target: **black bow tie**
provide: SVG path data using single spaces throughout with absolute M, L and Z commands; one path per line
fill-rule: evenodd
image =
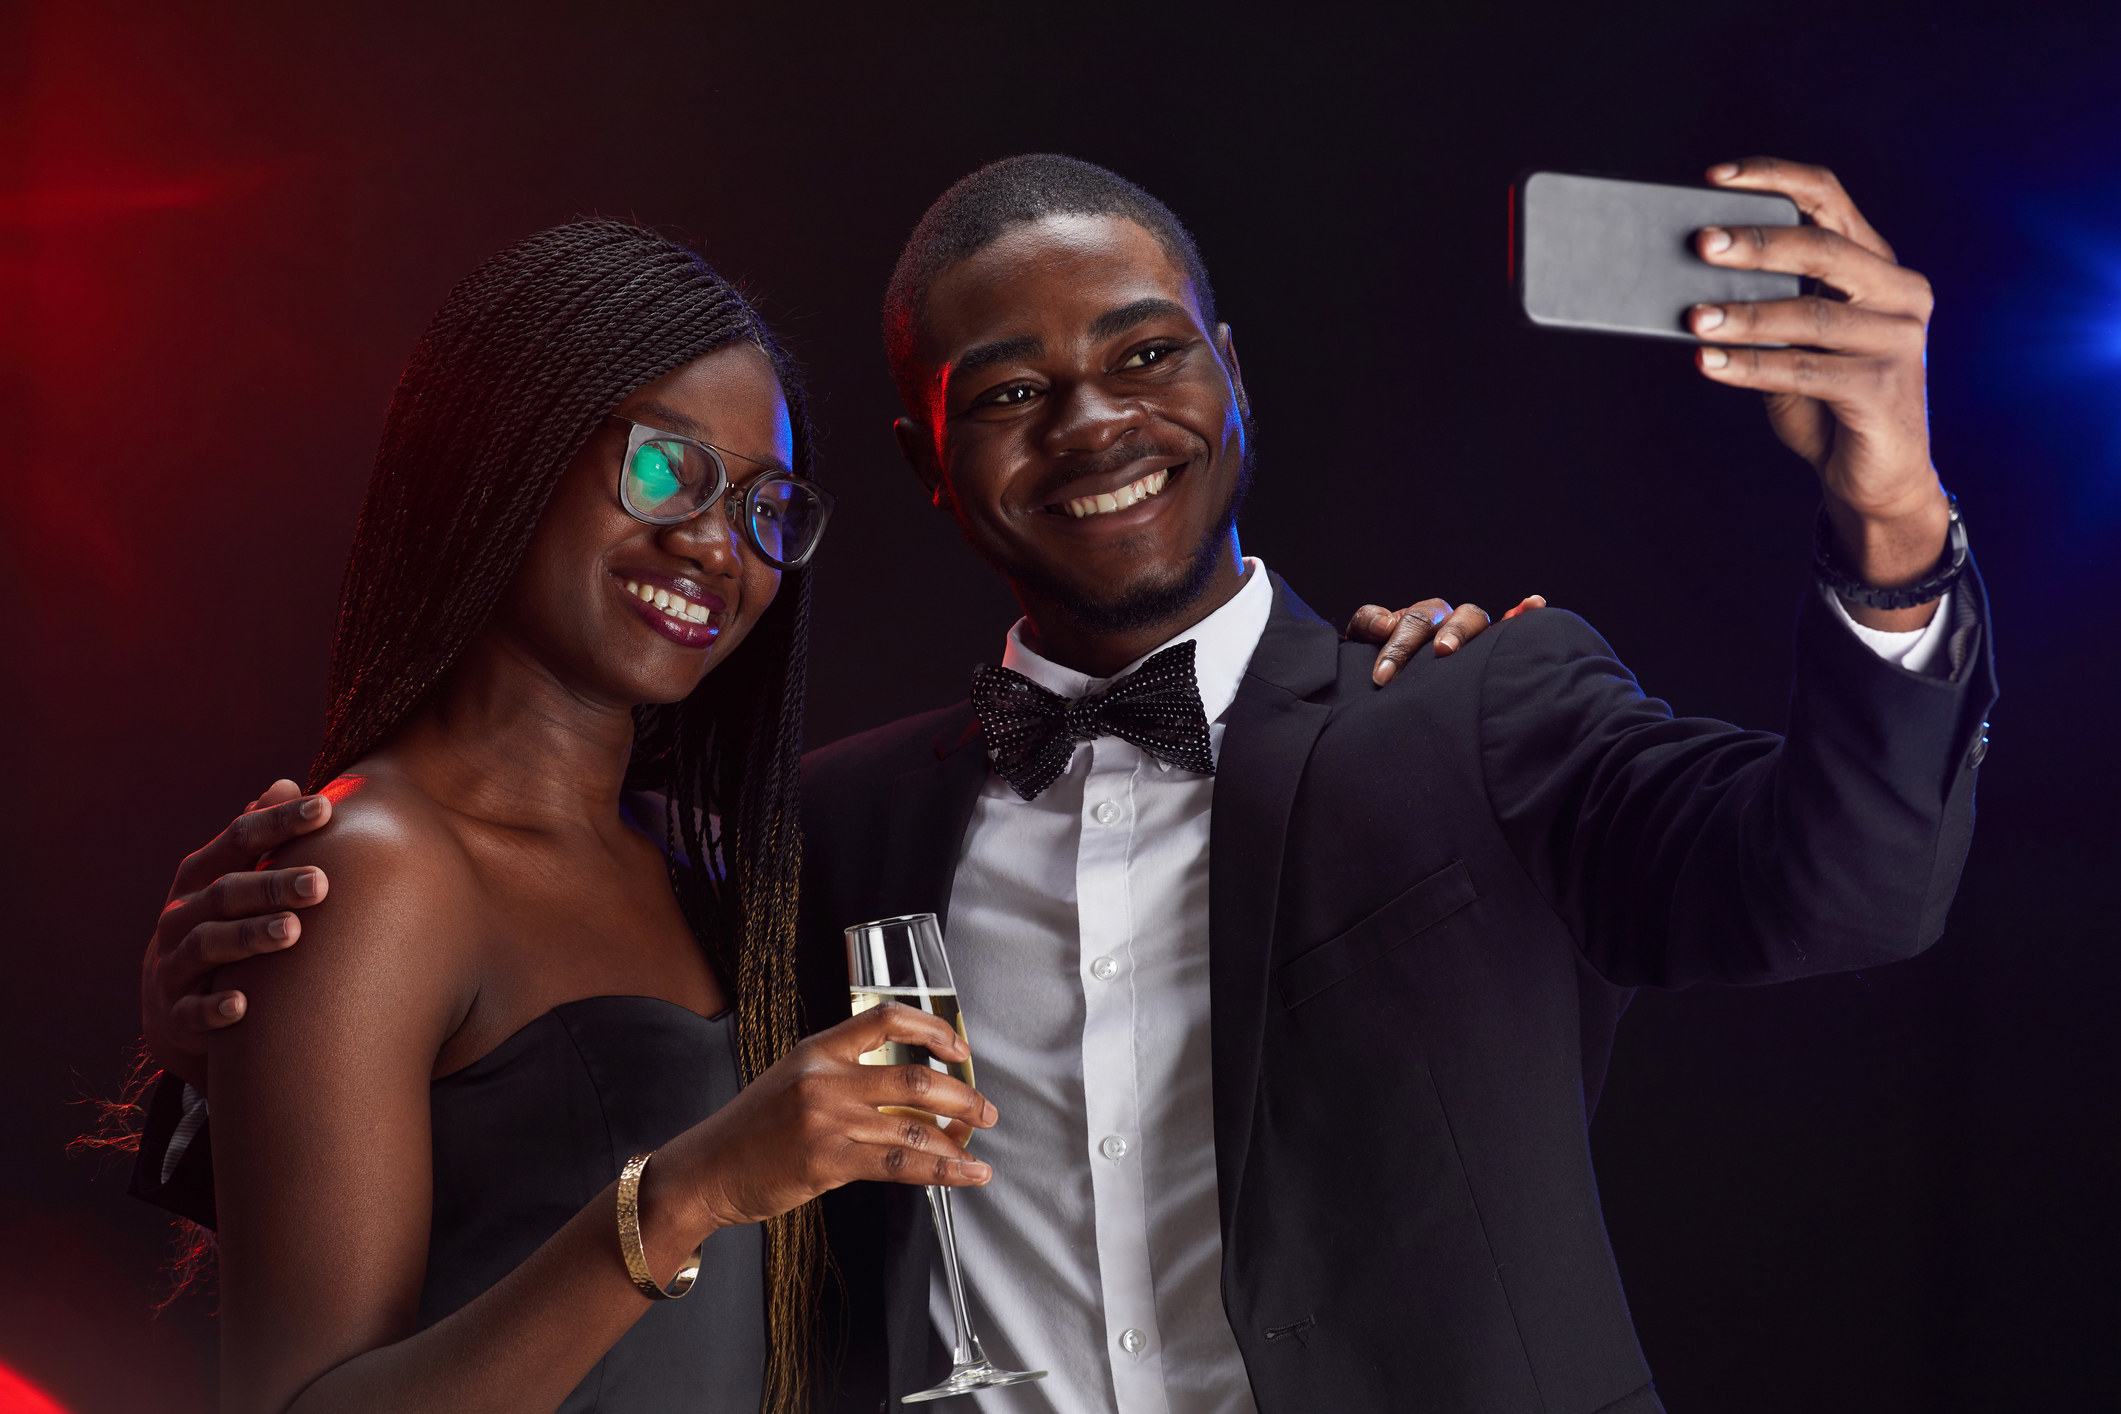
M 970 694 L 995 768 L 1024 800 L 1034 799 L 1065 771 L 1076 743 L 1110 735 L 1131 743 L 1170 764 L 1208 776 L 1214 773 L 1209 731 L 1194 672 L 1195 641 L 1190 639 L 1150 656 L 1137 670 L 1080 699 L 1065 698 L 1004 667 L 982 666 L 975 672 Z

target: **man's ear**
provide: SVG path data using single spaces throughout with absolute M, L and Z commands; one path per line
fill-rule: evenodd
M 909 417 L 900 416 L 893 424 L 893 431 L 902 456 L 918 479 L 934 505 L 941 507 L 945 493 L 943 477 L 934 442 L 927 428 Z
M 1249 416 L 1249 403 L 1234 345 L 1234 337 L 1230 324 L 1218 323 L 1214 341 L 1217 352 L 1227 371 L 1238 407 L 1242 414 Z

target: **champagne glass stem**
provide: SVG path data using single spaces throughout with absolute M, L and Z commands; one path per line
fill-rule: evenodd
M 955 1367 L 984 1364 L 987 1359 L 972 1326 L 957 1251 L 950 1191 L 947 1187 L 929 1186 L 926 1190 L 941 1248 L 955 1324 L 953 1362 Z

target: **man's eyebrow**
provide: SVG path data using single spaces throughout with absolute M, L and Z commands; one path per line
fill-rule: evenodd
M 1174 317 L 1191 321 L 1191 313 L 1181 304 L 1165 297 L 1147 297 L 1105 312 L 1092 322 L 1088 333 L 1094 341 L 1112 338 L 1152 319 L 1163 317 Z
M 644 422 L 660 430 L 679 434 L 697 441 L 708 442 L 704 429 L 693 419 L 681 411 L 652 397 L 635 404 L 634 411 L 639 415 L 626 419 L 637 423 Z M 738 459 L 776 471 L 786 472 L 790 469 L 779 456 L 756 457 L 714 443 L 718 450 Z
M 1044 352 L 1043 340 L 1034 335 L 1021 335 L 974 346 L 952 362 L 950 375 L 952 382 L 993 365 L 1037 357 Z

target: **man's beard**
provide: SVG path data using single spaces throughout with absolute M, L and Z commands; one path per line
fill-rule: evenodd
M 1004 573 L 1024 588 L 1053 601 L 1067 617 L 1094 633 L 1113 635 L 1136 632 L 1179 617 L 1202 597 L 1213 577 L 1220 557 L 1228 553 L 1233 529 L 1252 480 L 1255 461 L 1254 443 L 1248 418 L 1238 473 L 1223 507 L 1188 562 L 1163 579 L 1134 584 L 1113 598 L 1089 598 L 1077 587 L 1062 583 L 1035 566 L 1005 566 Z

